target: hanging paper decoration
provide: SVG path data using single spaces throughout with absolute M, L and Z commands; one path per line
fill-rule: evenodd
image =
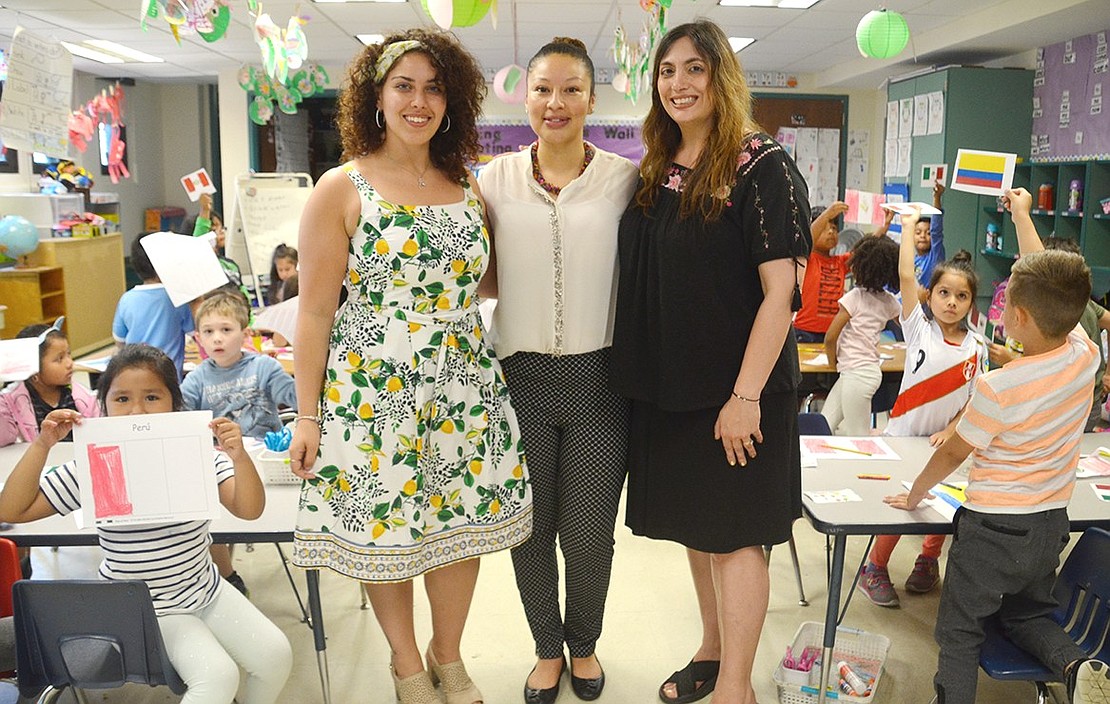
M 181 43 L 180 35 L 196 33 L 207 42 L 214 42 L 224 36 L 230 24 L 230 10 L 227 0 L 144 0 L 141 25 L 145 31 L 147 20 L 157 19 L 160 15 L 170 25 L 171 31 L 177 42 Z
M 255 39 L 260 48 L 263 66 L 268 76 L 281 84 L 285 84 L 291 71 L 297 71 L 308 57 L 308 42 L 303 28 L 307 23 L 309 18 L 296 15 L 291 16 L 284 31 L 279 27 L 267 13 L 259 12 L 255 19 L 254 29 Z M 261 11 L 261 3 L 257 6 Z
M 421 0 L 422 7 L 438 26 L 446 30 L 453 26 L 460 27 L 472 26 L 480 21 L 489 11 L 494 3 L 492 0 Z
M 79 109 L 72 112 L 68 119 L 69 140 L 82 154 L 86 151 L 89 143 L 95 141 L 99 123 L 104 129 L 109 142 L 108 163 L 109 175 L 114 183 L 118 183 L 120 178 L 128 178 L 130 174 L 122 160 L 126 146 L 121 137 L 126 103 L 124 89 L 118 82 L 114 85 L 103 90 Z
M 904 49 L 909 39 L 909 30 L 907 24 L 902 14 L 884 9 L 871 11 L 861 19 L 856 30 L 857 47 L 864 57 L 884 59 L 894 57 Z
M 649 0 L 647 10 L 649 15 L 638 42 L 634 43 L 629 42 L 622 24 L 617 27 L 612 51 L 616 61 L 618 71 L 617 76 L 624 76 L 619 85 L 615 79 L 612 86 L 624 95 L 634 104 L 643 90 L 650 89 L 651 75 L 651 58 L 656 45 L 666 31 L 666 9 L 671 5 L 671 0 Z
M 2 49 L 0 51 L 0 82 L 3 82 L 7 80 L 8 69 L 8 65 L 6 56 Z
M 493 81 L 493 89 L 496 96 L 503 102 L 509 104 L 519 104 L 524 102 L 527 88 L 526 73 L 525 69 L 515 64 L 510 64 L 500 69 L 495 75 Z
M 286 114 L 295 114 L 303 99 L 325 91 L 329 83 L 329 77 L 323 67 L 315 64 L 306 64 L 293 74 L 287 76 L 284 83 L 271 78 L 263 68 L 248 66 L 241 67 L 237 76 L 239 84 L 246 93 L 255 95 L 248 107 L 248 117 L 256 124 L 263 125 L 270 121 L 274 113 L 274 107 Z

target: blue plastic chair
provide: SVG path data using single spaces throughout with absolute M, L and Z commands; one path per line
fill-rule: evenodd
M 1106 661 L 1110 656 L 1110 531 L 1089 527 L 1078 541 L 1058 574 L 1053 593 L 1059 604 L 1052 617 L 1090 657 Z M 1058 681 L 1057 676 L 1032 656 L 1009 641 L 1003 634 L 997 617 L 986 623 L 986 639 L 981 650 L 980 666 L 990 677 L 1000 680 L 1031 681 L 1035 684 L 1038 704 L 1049 702 L 1046 682 Z
M 800 435 L 833 435 L 826 418 L 820 413 L 808 412 L 798 413 L 798 426 Z

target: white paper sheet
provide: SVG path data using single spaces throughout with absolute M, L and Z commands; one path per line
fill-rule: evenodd
M 898 139 L 889 139 L 885 141 L 884 177 L 891 178 L 896 175 L 898 163 Z
M 84 525 L 115 525 L 215 519 L 219 511 L 218 493 L 213 465 L 213 437 L 208 425 L 212 418 L 211 410 L 155 414 L 90 418 L 74 428 L 74 454 L 81 493 Z
M 880 437 L 806 436 L 802 436 L 800 440 L 802 444 L 802 450 L 822 459 L 846 459 L 858 461 L 871 460 L 900 460 L 899 455 Z
M 299 309 L 299 297 L 295 296 L 284 301 L 266 307 L 256 314 L 255 321 L 255 329 L 276 332 L 292 342 L 295 336 L 296 326 Z
M 898 135 L 899 115 L 899 105 L 898 101 L 887 101 L 887 110 L 885 136 L 885 140 L 896 139 Z
M 979 195 L 1000 196 L 1011 188 L 1016 166 L 1016 154 L 966 149 L 960 148 L 957 153 L 956 162 L 952 170 L 949 188 Z M 1001 172 L 1001 187 L 979 185 L 966 182 L 963 177 L 965 168 L 974 166 L 970 161 L 981 155 L 1004 158 L 1004 168 Z
M 0 382 L 22 381 L 39 372 L 39 342 L 37 338 L 20 338 L 0 341 Z
M 0 139 L 9 148 L 41 152 L 56 158 L 68 158 L 69 137 L 68 122 L 71 101 L 73 76 L 72 55 L 60 43 L 27 31 L 21 27 L 16 27 L 8 57 L 8 74 L 0 104 Z
M 816 504 L 855 502 L 862 502 L 863 498 L 851 489 L 840 489 L 842 490 L 818 491 L 810 491 L 804 492 L 806 497 Z
M 899 214 L 912 214 L 914 210 L 915 206 L 920 210 L 920 214 L 929 216 L 943 213 L 942 211 L 929 204 L 922 202 L 883 202 L 881 207 Z
M 141 243 L 174 305 L 179 306 L 226 284 L 228 279 L 212 248 L 204 239 L 167 232 L 157 232 L 142 238 Z
M 897 142 L 897 167 L 895 176 L 901 178 L 909 176 L 912 164 L 912 138 L 900 138 Z
M 929 113 L 929 99 L 927 95 L 918 95 L 914 97 L 914 111 L 912 133 L 913 136 L 923 136 L 927 134 Z
M 186 175 L 181 178 L 182 185 L 191 201 L 196 202 L 202 194 L 212 194 L 216 193 L 216 188 L 205 168 L 203 168 Z
M 899 101 L 899 117 L 898 138 L 909 138 L 912 136 L 913 124 L 913 98 L 906 98 Z
M 943 128 L 945 113 L 945 100 L 943 92 L 937 91 L 927 95 L 928 105 L 928 121 L 926 133 L 930 135 L 942 134 Z

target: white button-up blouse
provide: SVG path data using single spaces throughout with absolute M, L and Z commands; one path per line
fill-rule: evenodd
M 611 345 L 617 284 L 617 239 L 619 222 L 638 184 L 638 169 L 630 160 L 596 148 L 594 157 L 582 174 L 553 198 L 534 179 L 529 149 L 496 158 L 480 172 L 479 182 L 493 234 L 497 266 L 498 298 L 490 333 L 498 357 L 504 358 L 522 350 L 557 355 L 588 353 Z

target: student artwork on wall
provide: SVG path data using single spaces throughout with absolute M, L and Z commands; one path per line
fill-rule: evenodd
M 212 434 L 208 426 L 212 418 L 210 410 L 143 415 L 91 418 L 74 428 L 74 454 L 82 501 L 82 523 L 102 526 L 190 520 L 210 520 L 218 517 L 218 493 L 213 466 Z
M 69 138 L 68 118 L 72 92 L 72 56 L 61 44 L 17 27 L 13 36 L 8 69 L 9 73 L 0 102 L 0 138 L 9 147 L 46 153 L 50 156 L 62 158 L 68 156 Z
M 1110 121 L 1103 103 L 1105 93 L 1110 92 L 1110 29 L 1037 49 L 1033 92 L 1031 150 L 1031 161 L 1056 161 L 1110 158 Z

